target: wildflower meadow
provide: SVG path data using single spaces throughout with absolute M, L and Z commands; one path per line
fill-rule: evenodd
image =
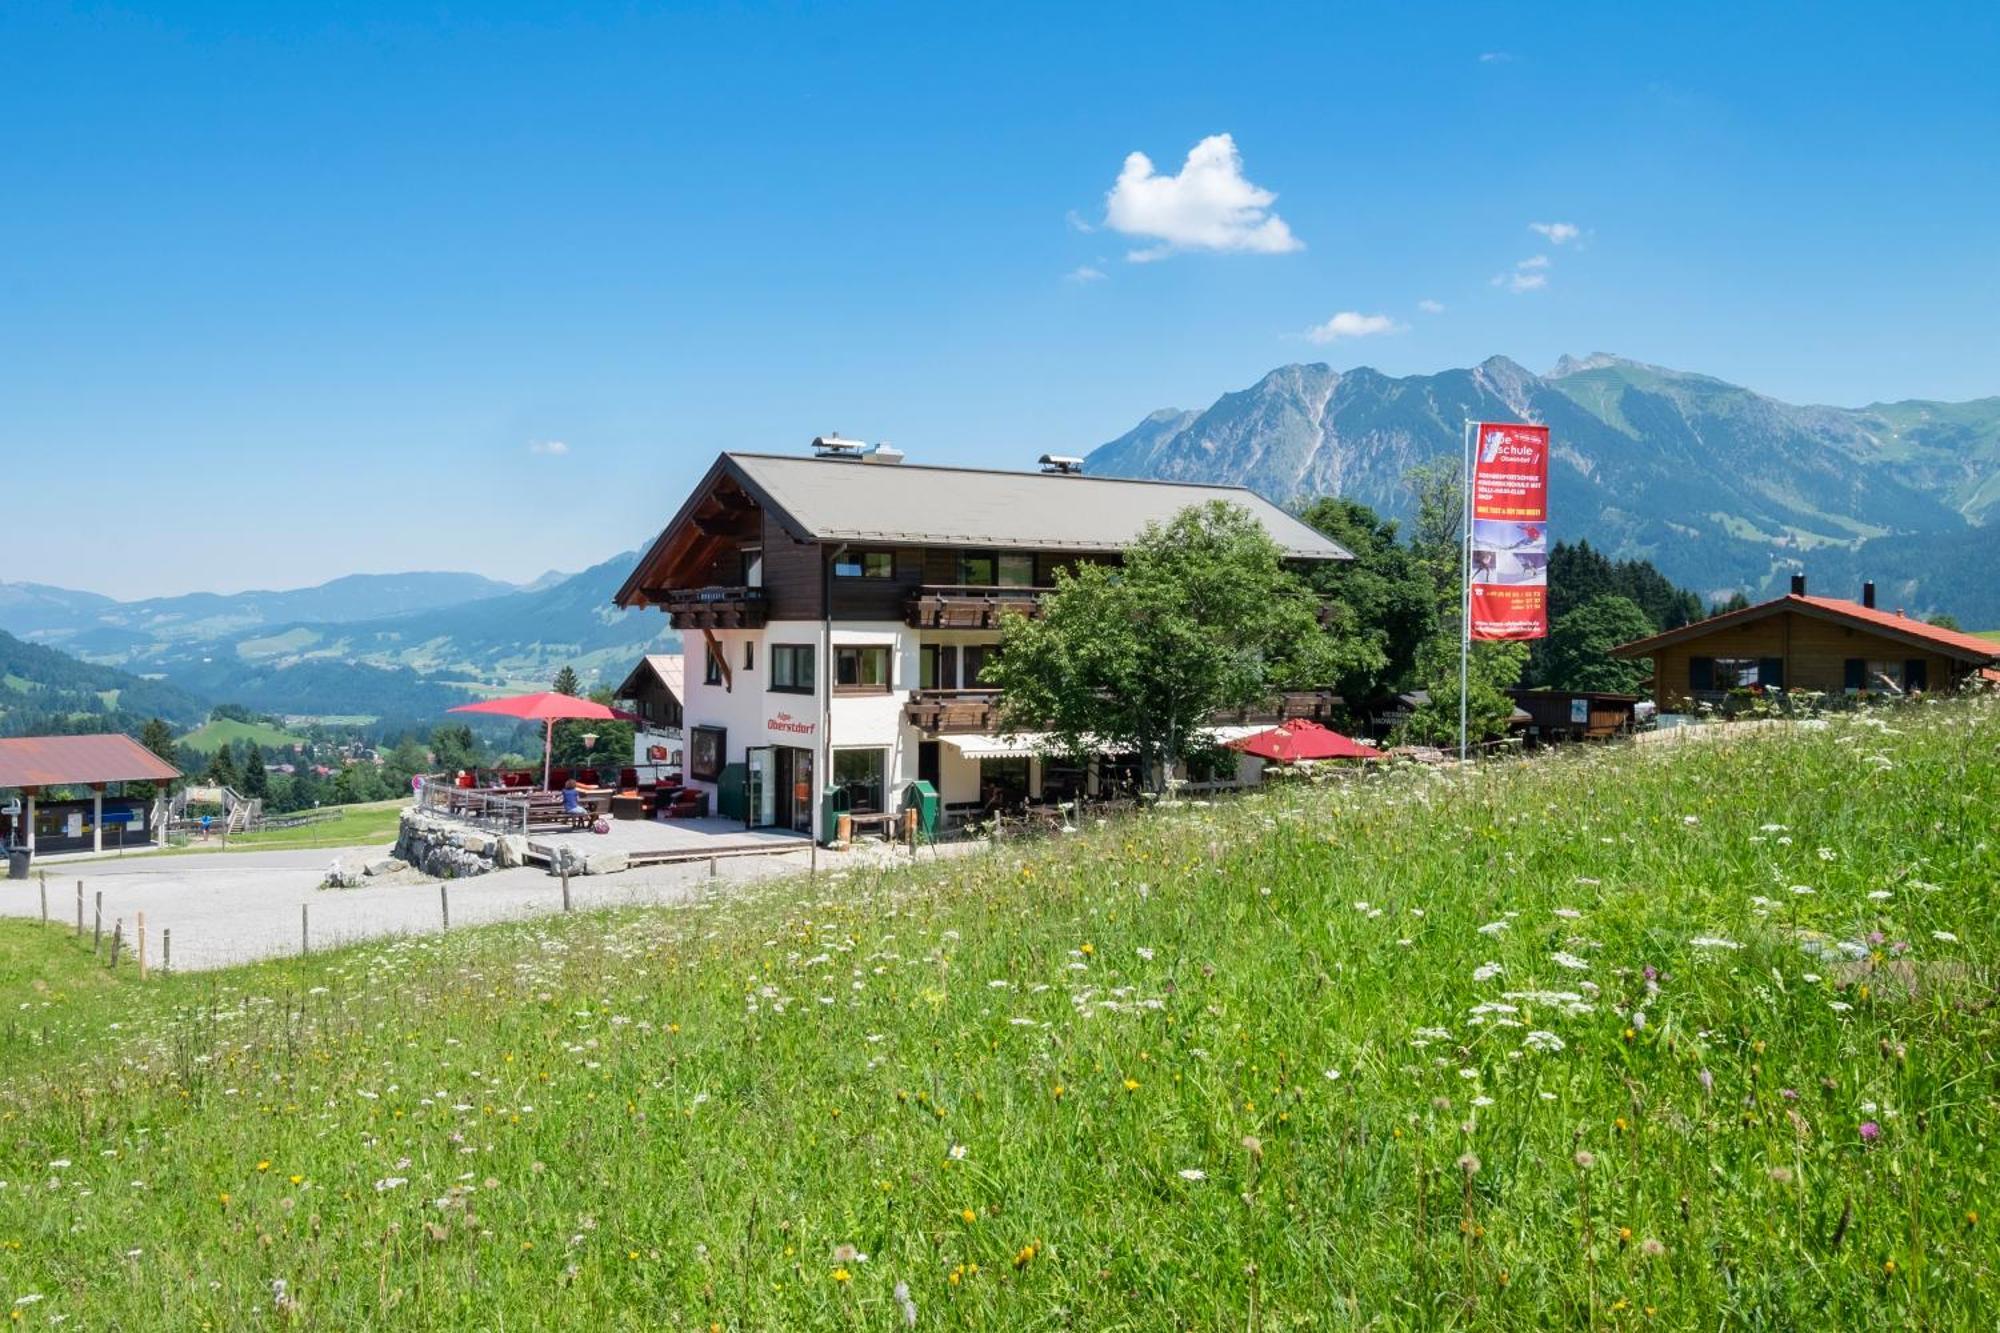
M 1992 1328 L 2000 1315 L 1995 907 L 2000 877 L 2000 700 L 1909 705 L 1676 744 L 1596 748 L 1455 772 L 1411 769 L 1284 785 L 953 859 L 738 888 L 683 908 L 544 919 L 201 975 L 109 974 L 62 932 L 11 922 L 0 935 L 0 1305 L 18 1327 L 407 1329 Z

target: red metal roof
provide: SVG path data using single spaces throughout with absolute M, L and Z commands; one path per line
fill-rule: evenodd
M 168 781 L 182 776 L 178 771 L 132 739 L 121 734 L 30 737 L 0 739 L 0 788 L 34 788 L 143 780 Z
M 2000 643 L 1962 632 L 1931 625 L 1919 619 L 1846 600 L 1790 593 L 1781 597 L 1627 643 L 1610 650 L 1618 657 L 1649 656 L 1655 648 L 1696 638 L 1717 629 L 1726 628 L 1788 610 L 1830 618 L 1925 643 L 1950 656 L 1981 662 L 2000 662 Z

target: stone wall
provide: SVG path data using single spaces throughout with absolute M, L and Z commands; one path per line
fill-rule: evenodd
M 426 874 L 440 878 L 469 877 L 521 864 L 526 841 L 523 837 L 495 834 L 412 807 L 402 813 L 394 855 Z

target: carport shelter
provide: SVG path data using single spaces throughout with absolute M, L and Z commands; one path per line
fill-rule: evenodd
M 17 815 L 0 815 L 7 843 L 43 853 L 103 850 L 106 824 L 120 828 L 113 846 L 141 845 L 156 840 L 164 831 L 164 820 L 156 817 L 151 800 L 121 795 L 106 797 L 108 785 L 141 781 L 164 783 L 180 778 L 181 773 L 126 735 L 108 734 L 0 738 L 0 791 L 17 791 L 22 807 Z M 53 789 L 89 789 L 89 799 L 43 799 Z

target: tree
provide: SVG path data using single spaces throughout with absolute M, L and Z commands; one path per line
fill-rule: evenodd
M 1304 577 L 1332 608 L 1333 621 L 1358 642 L 1353 666 L 1333 682 L 1352 708 L 1406 684 L 1414 668 L 1418 648 L 1433 628 L 1437 612 L 1431 578 L 1400 539 L 1396 521 L 1384 520 L 1365 504 L 1343 497 L 1324 497 L 1307 506 L 1299 517 L 1349 550 L 1355 559 L 1317 563 Z
M 1208 749 L 1203 728 L 1216 710 L 1259 706 L 1284 688 L 1326 684 L 1350 660 L 1356 644 L 1327 635 L 1318 622 L 1318 601 L 1304 583 L 1285 569 L 1279 548 L 1246 511 L 1219 501 L 1184 510 L 1165 525 L 1150 525 L 1119 567 L 1091 564 L 1059 574 L 1039 617 L 1007 616 L 998 659 L 988 667 L 988 677 L 1001 691 L 1001 724 L 1010 731 L 1045 731 L 1071 756 L 1108 751 L 1134 754 L 1151 784 L 1161 782 L 1178 762 Z
M 461 724 L 444 724 L 431 729 L 429 744 L 439 771 L 453 773 L 478 767 L 481 761 L 482 747 L 469 725 Z
M 1456 459 L 1440 459 L 1412 468 L 1404 475 L 1404 486 L 1411 492 L 1417 505 L 1411 540 L 1411 555 L 1431 583 L 1434 602 L 1441 612 L 1457 618 L 1463 598 L 1464 562 L 1463 539 L 1464 490 L 1462 464 Z
M 1547 683 L 1559 689 L 1616 693 L 1638 693 L 1649 671 L 1640 661 L 1611 658 L 1609 650 L 1619 644 L 1646 637 L 1655 632 L 1654 624 L 1637 604 L 1623 596 L 1607 595 L 1594 598 L 1555 620 L 1546 646 Z
M 578 675 L 570 665 L 565 664 L 555 674 L 551 688 L 556 693 L 573 696 L 580 696 L 581 690 Z
M 144 747 L 164 762 L 177 768 L 180 764 L 171 727 L 162 718 L 152 717 L 144 723 L 138 739 Z M 170 790 L 176 783 L 156 783 L 149 781 L 138 781 L 125 784 L 125 794 L 144 800 L 151 800 L 164 789 Z
M 1935 627 L 1956 631 L 1962 628 L 1956 617 L 1949 613 L 1941 612 L 1929 617 L 1926 623 Z
M 232 752 L 232 748 L 227 742 L 219 745 L 211 757 L 207 766 L 205 775 L 208 783 L 215 786 L 234 787 L 239 780 Z
M 1447 630 L 1426 641 L 1419 655 L 1418 676 L 1428 697 L 1401 727 L 1401 739 L 1406 742 L 1455 747 L 1460 730 L 1460 641 L 1456 617 Z M 1466 671 L 1467 737 L 1472 743 L 1505 737 L 1514 707 L 1512 699 L 1503 691 L 1517 684 L 1528 655 L 1526 644 L 1515 641 L 1482 641 L 1472 644 Z
M 242 794 L 254 798 L 263 798 L 269 794 L 269 776 L 261 750 L 254 742 L 246 740 L 243 747 L 244 753 L 239 768 Z

